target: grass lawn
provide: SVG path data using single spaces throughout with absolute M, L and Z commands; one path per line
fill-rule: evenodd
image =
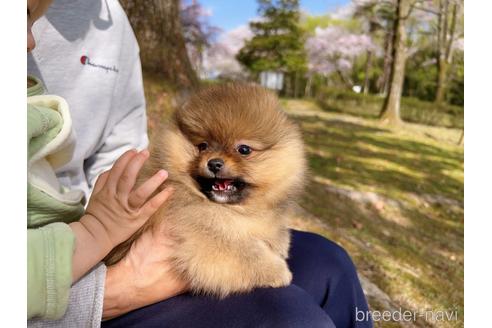
M 372 310 L 399 309 L 417 311 L 458 311 L 458 321 L 439 322 L 417 317 L 417 321 L 409 325 L 421 327 L 459 327 L 463 326 L 464 232 L 463 203 L 463 147 L 455 144 L 460 139 L 461 130 L 432 127 L 408 123 L 396 129 L 381 125 L 377 120 L 324 111 L 314 101 L 282 99 L 282 105 L 292 118 L 300 124 L 307 147 L 310 165 L 310 176 L 305 195 L 299 202 L 300 208 L 293 211 L 292 226 L 316 232 L 342 245 L 351 255 L 358 269 Z M 168 117 L 172 107 L 169 89 L 150 76 L 145 76 L 145 81 L 150 133 L 157 126 L 157 122 Z M 398 327 L 396 323 L 375 322 L 376 327 Z
M 442 322 L 418 320 L 416 326 L 459 327 L 463 326 L 463 241 L 464 230 L 463 211 L 463 147 L 457 146 L 461 131 L 410 124 L 391 129 L 375 120 L 323 111 L 313 102 L 296 100 L 283 100 L 283 107 L 301 126 L 308 149 L 311 172 L 311 178 L 300 206 L 319 220 L 317 224 L 307 222 L 306 227 L 342 244 L 352 256 L 364 280 L 377 287 L 376 292 L 368 293 L 371 307 L 378 310 L 403 308 L 414 311 L 435 310 L 458 311 L 458 321 Z M 380 323 L 375 325 L 388 327 L 393 325 Z M 298 219 L 297 223 L 303 227 L 303 221 Z

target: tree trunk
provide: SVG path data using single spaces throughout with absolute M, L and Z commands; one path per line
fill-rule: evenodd
M 438 65 L 437 88 L 435 98 L 435 102 L 438 103 L 442 103 L 445 99 L 446 86 L 449 64 L 448 66 L 448 61 L 440 56 L 438 60 Z
M 397 124 L 401 122 L 400 115 L 400 103 L 404 79 L 406 56 L 406 36 L 405 23 L 409 13 L 409 0 L 398 0 L 396 6 L 396 16 L 394 25 L 393 51 L 392 56 L 393 60 L 390 78 L 389 91 L 384 103 L 380 116 L 381 120 L 386 123 L 393 124 Z
M 342 82 L 348 90 L 352 90 L 353 85 L 349 79 L 345 76 L 341 70 L 337 69 L 336 68 L 336 72 Z
M 444 0 L 444 3 L 440 2 L 438 18 L 438 40 L 437 45 L 438 49 L 437 58 L 438 71 L 437 82 L 437 86 L 435 98 L 435 103 L 442 103 L 445 99 L 449 67 L 452 62 L 452 46 L 456 29 L 456 25 L 458 13 L 458 4 L 453 2 L 453 7 L 451 15 L 451 22 L 448 29 L 449 11 L 449 0 Z
M 385 50 L 383 68 L 383 73 L 380 77 L 377 82 L 377 86 L 380 94 L 387 95 L 390 76 L 391 72 L 391 68 L 393 60 L 392 56 L 393 50 L 393 42 L 394 34 L 393 30 L 388 30 L 385 36 L 385 44 L 384 48 Z
M 304 95 L 306 97 L 311 97 L 312 79 L 313 79 L 312 74 L 309 74 L 308 77 L 305 88 Z
M 369 86 L 370 80 L 369 78 L 370 72 L 372 65 L 372 53 L 369 49 L 367 52 L 367 58 L 365 68 L 365 75 L 364 80 L 363 93 L 367 95 L 369 92 Z
M 179 0 L 151 0 L 147 1 L 127 0 L 120 0 L 121 3 L 127 14 L 136 35 L 140 48 L 140 55 L 143 69 L 159 74 L 168 82 L 174 86 L 186 89 L 198 87 L 198 79 L 188 56 L 183 36 L 180 18 L 180 5 Z
M 284 77 L 285 81 L 285 96 L 288 97 L 292 97 L 292 77 L 290 73 L 285 73 Z
M 299 76 L 299 72 L 297 71 L 295 72 L 294 83 L 294 98 L 298 98 L 299 77 L 297 76 Z
M 464 139 L 464 127 L 463 129 L 458 142 L 458 143 L 456 144 L 461 145 Z

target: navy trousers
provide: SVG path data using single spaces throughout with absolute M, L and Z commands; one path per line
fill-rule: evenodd
M 368 306 L 357 276 L 355 266 L 345 250 L 336 244 L 316 234 L 292 230 L 291 248 L 288 263 L 293 275 L 293 284 L 283 288 L 261 288 L 247 294 L 230 296 L 222 300 L 217 300 L 211 297 L 184 294 L 137 310 L 103 323 L 103 328 L 124 327 L 222 328 L 257 327 L 301 328 L 333 327 L 344 328 L 355 327 L 359 328 L 372 327 L 372 321 L 357 321 L 357 311 L 368 312 Z

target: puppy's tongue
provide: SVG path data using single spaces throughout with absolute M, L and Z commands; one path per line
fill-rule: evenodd
M 216 180 L 214 184 L 214 189 L 222 191 L 227 190 L 229 185 L 231 185 L 233 182 L 233 180 Z

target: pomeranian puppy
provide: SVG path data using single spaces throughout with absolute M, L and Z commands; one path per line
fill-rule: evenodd
M 292 276 L 286 262 L 289 250 L 290 236 L 284 210 L 302 189 L 306 164 L 302 140 L 299 130 L 280 109 L 277 96 L 257 85 L 236 83 L 208 87 L 196 93 L 182 106 L 176 110 L 170 122 L 156 132 L 150 147 L 151 156 L 141 175 L 146 178 L 162 167 L 169 172 L 169 177 L 162 187 L 172 186 L 175 190 L 172 196 L 156 213 L 142 229 L 126 242 L 118 246 L 106 259 L 107 264 L 114 264 L 122 258 L 143 230 L 164 224 L 176 241 L 177 246 L 172 257 L 173 264 L 177 274 L 188 283 L 192 292 L 214 295 L 222 298 L 232 293 L 248 292 L 256 287 L 278 287 L 290 284 Z

